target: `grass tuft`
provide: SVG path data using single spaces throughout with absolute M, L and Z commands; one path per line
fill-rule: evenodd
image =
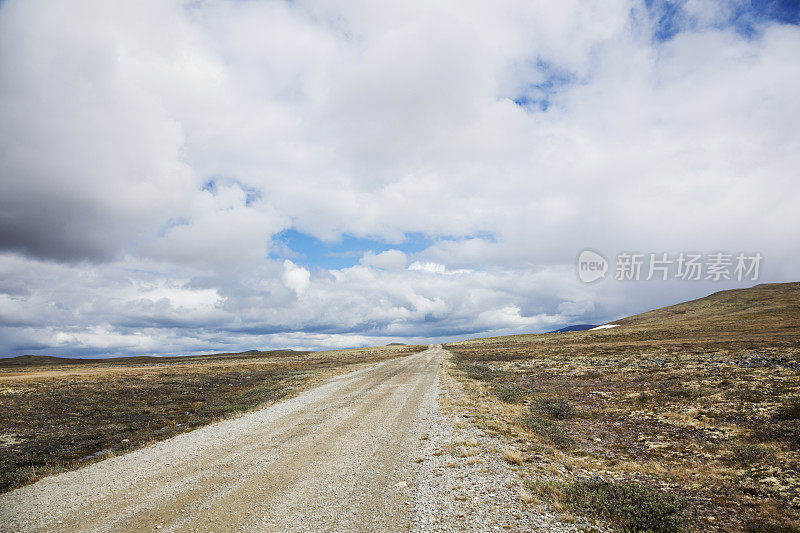
M 504 461 L 510 464 L 522 465 L 524 461 L 523 456 L 517 451 L 507 448 L 502 451 L 501 455 Z

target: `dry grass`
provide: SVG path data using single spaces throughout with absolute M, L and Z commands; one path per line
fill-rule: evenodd
M 476 438 L 472 437 L 471 438 L 464 440 L 460 440 L 455 443 L 460 446 L 471 447 L 477 447 L 481 444 L 479 442 Z
M 473 457 L 479 454 L 480 452 L 479 448 L 471 447 L 461 446 L 459 451 L 459 455 L 466 458 L 469 457 Z
M 288 351 L 171 358 L 136 357 L 111 360 L 75 360 L 40 357 L 25 357 L 0 360 L 0 490 L 6 491 L 54 473 L 75 468 L 268 404 L 307 387 L 332 374 L 352 369 L 354 364 L 374 362 L 419 351 L 422 346 L 393 346 L 376 348 L 309 353 Z
M 521 449 L 537 459 L 528 467 L 548 479 L 568 480 L 599 475 L 608 480 L 654 488 L 687 501 L 688 515 L 694 517 L 685 527 L 699 531 L 757 531 L 752 524 L 768 524 L 773 531 L 793 531 L 790 525 L 800 520 L 800 284 L 792 283 L 719 293 L 707 298 L 617 321 L 619 328 L 589 332 L 504 337 L 466 341 L 445 346 L 455 354 L 453 372 L 463 380 L 473 423 L 494 435 L 523 442 Z M 528 487 L 535 495 L 558 506 L 559 495 L 543 495 Z
M 538 503 L 537 498 L 527 489 L 523 486 L 520 486 L 518 491 L 520 499 L 524 504 Z
M 501 456 L 503 460 L 510 464 L 521 465 L 524 463 L 524 459 L 522 455 L 518 451 L 507 448 L 501 452 Z

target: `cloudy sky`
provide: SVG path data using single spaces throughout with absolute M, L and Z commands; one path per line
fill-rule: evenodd
M 441 1 L 91 1 L 5 0 L 0 3 L 0 355 L 37 354 L 66 355 L 173 354 L 277 348 L 315 348 L 433 341 L 554 329 L 569 324 L 598 323 L 728 288 L 754 285 L 748 280 L 614 280 L 615 259 L 620 252 L 763 254 L 758 281 L 796 281 L 800 275 L 800 8 L 797 1 Z M 601 252 L 611 263 L 607 278 L 587 285 L 576 276 L 576 256 L 586 247 Z

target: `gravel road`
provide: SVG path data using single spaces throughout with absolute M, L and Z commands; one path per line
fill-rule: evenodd
M 550 524 L 522 509 L 508 467 L 495 458 L 477 462 L 442 454 L 442 449 L 451 448 L 458 436 L 438 406 L 442 360 L 448 354 L 438 345 L 423 352 L 383 362 L 333 379 L 298 396 L 257 411 L 186 433 L 130 453 L 98 462 L 77 471 L 56 475 L 0 496 L 0 531 L 452 531 L 529 530 Z
M 380 363 L 333 379 L 294 398 L 231 420 L 223 421 L 122 456 L 111 458 L 76 471 L 46 478 L 34 484 L 0 496 L 0 528 L 4 531 L 242 531 L 365 530 L 380 531 L 407 530 L 414 512 L 413 491 L 420 466 L 416 461 L 423 442 L 419 439 L 435 414 L 440 361 L 445 352 L 435 346 L 421 353 Z

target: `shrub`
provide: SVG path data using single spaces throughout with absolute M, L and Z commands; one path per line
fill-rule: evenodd
M 773 460 L 775 456 L 774 452 L 770 449 L 756 444 L 738 444 L 733 447 L 728 458 L 729 462 L 745 466 L 749 466 L 755 464 L 767 462 Z
M 800 420 L 800 397 L 793 397 L 786 400 L 776 411 L 771 418 L 776 421 L 795 421 Z
M 529 390 L 525 387 L 512 382 L 511 384 L 497 384 L 492 387 L 492 391 L 502 402 L 513 404 L 518 404 L 525 400 L 529 393 Z
M 473 363 L 462 363 L 458 365 L 466 378 L 487 382 L 493 381 L 500 373 L 493 370 L 486 365 Z
M 769 394 L 767 390 L 743 386 L 737 388 L 729 389 L 724 392 L 724 396 L 729 399 L 744 402 L 757 403 L 765 400 Z
M 546 441 L 555 447 L 561 449 L 568 449 L 576 443 L 569 433 L 555 422 L 547 417 L 534 405 L 528 411 L 521 419 L 521 425 Z
M 747 522 L 747 531 L 751 533 L 800 533 L 800 527 L 790 523 L 773 521 L 774 520 L 754 519 Z
M 753 438 L 760 442 L 766 442 L 783 441 L 794 447 L 800 447 L 800 420 L 775 420 L 773 414 L 773 421 L 754 420 L 751 426 L 753 430 Z M 781 416 L 788 416 L 781 413 Z
M 610 522 L 624 531 L 662 533 L 681 531 L 686 523 L 685 512 L 686 502 L 678 497 L 633 482 L 611 483 L 597 479 L 570 482 L 563 487 L 561 498 L 564 504 L 576 512 L 591 515 Z
M 660 401 L 683 401 L 696 399 L 700 394 L 699 392 L 685 385 L 683 382 L 676 378 L 670 378 L 656 383 L 655 385 Z
M 551 418 L 558 419 L 566 419 L 574 417 L 577 411 L 573 405 L 568 400 L 561 398 L 541 398 L 536 401 L 535 408 Z
M 644 404 L 648 402 L 653 399 L 652 395 L 646 392 L 640 392 L 636 397 L 635 399 L 636 403 L 641 404 L 639 405 Z

